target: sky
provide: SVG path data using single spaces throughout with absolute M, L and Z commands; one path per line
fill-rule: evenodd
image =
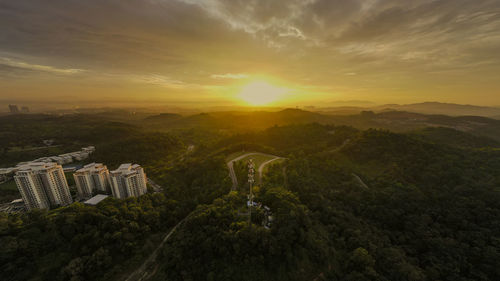
M 277 106 L 314 105 L 324 106 L 337 101 L 370 101 L 376 103 L 407 103 L 431 101 L 500 106 L 500 0 L 169 0 L 21 0 L 0 0 L 0 103 L 63 106 L 147 105 L 172 104 L 183 106 L 226 105 L 251 105 L 253 90 L 265 105 Z

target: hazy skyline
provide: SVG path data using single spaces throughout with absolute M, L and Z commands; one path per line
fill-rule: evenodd
M 53 104 L 152 105 L 164 103 L 183 105 L 243 105 L 252 103 L 248 93 L 262 88 L 277 97 L 265 100 L 273 106 L 300 105 L 318 105 L 340 100 L 365 100 L 380 103 L 404 103 L 435 101 L 498 106 L 500 102 L 500 0 L 417 0 L 413 1 L 379 0 L 302 0 L 282 1 L 260 0 L 132 0 L 128 1 L 108 0 L 56 0 L 48 2 L 31 0 L 16 1 L 0 0 L 0 103 Z

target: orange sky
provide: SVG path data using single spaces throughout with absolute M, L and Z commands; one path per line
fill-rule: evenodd
M 55 0 L 48 3 L 32 0 L 14 1 L 0 0 L 0 103 L 48 104 L 61 107 L 79 105 L 140 105 L 175 104 L 187 106 L 251 104 L 242 92 L 259 89 L 248 85 L 266 85 L 261 96 L 278 95 L 267 103 L 274 106 L 326 105 L 339 100 L 365 100 L 377 103 L 404 103 L 436 101 L 500 106 L 500 1 L 496 0 L 362 0 L 133 0 L 127 1 L 99 0 L 77 1 Z

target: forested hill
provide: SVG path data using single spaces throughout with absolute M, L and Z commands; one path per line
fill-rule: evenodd
M 451 280 L 500 280 L 500 240 L 500 153 L 440 144 L 413 136 L 378 130 L 357 131 L 347 128 L 316 125 L 297 126 L 272 128 L 252 137 L 255 142 L 269 147 L 289 158 L 284 164 L 272 166 L 264 181 L 264 185 L 258 188 L 256 201 L 264 203 L 274 211 L 275 220 L 269 230 L 260 225 L 261 217 L 254 218 L 252 228 L 248 228 L 236 207 L 245 200 L 232 194 L 209 205 L 200 207 L 165 247 L 159 275 L 167 280 Z M 288 140 L 300 132 L 310 138 L 300 143 L 275 143 L 276 139 Z
M 36 211 L 21 215 L 0 215 L 0 276 L 7 280 L 123 280 L 145 260 L 168 231 L 183 220 L 162 249 L 151 280 L 421 280 L 465 281 L 474 280 L 500 280 L 500 151 L 495 140 L 447 128 L 435 128 L 399 133 L 376 129 L 360 130 L 347 126 L 337 126 L 312 123 L 271 127 L 259 132 L 244 132 L 199 146 L 188 155 L 182 140 L 167 133 L 147 131 L 143 136 L 135 134 L 118 138 L 103 146 L 107 152 L 97 151 L 95 156 L 112 163 L 125 160 L 117 156 L 122 151 L 136 151 L 130 156 L 142 162 L 156 182 L 164 187 L 164 192 L 125 200 L 108 199 L 94 208 L 77 204 L 47 212 Z M 256 201 L 271 209 L 272 219 L 268 229 L 262 225 L 267 216 L 262 207 L 253 209 L 252 224 L 248 224 L 245 192 L 230 192 L 231 183 L 224 159 L 230 154 L 242 151 L 263 151 L 286 158 L 283 162 L 268 167 L 261 186 L 255 186 Z
M 223 130 L 231 132 L 246 132 L 256 130 L 262 130 L 274 126 L 283 126 L 295 124 L 306 124 L 313 123 L 351 126 L 360 129 L 379 128 L 399 132 L 406 132 L 414 130 L 419 130 L 430 127 L 436 127 L 447 128 L 484 137 L 490 138 L 500 141 L 500 120 L 476 116 L 460 116 L 430 115 L 401 111 L 389 110 L 376 113 L 371 111 L 364 111 L 359 114 L 347 115 L 324 114 L 297 109 L 286 109 L 278 112 L 257 111 L 253 112 L 217 112 L 205 113 L 187 116 L 182 116 L 167 113 L 146 118 L 140 125 L 149 128 L 175 129 L 184 128 Z

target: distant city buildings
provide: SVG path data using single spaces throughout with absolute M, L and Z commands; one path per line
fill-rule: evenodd
M 129 197 L 134 196 L 139 196 L 145 194 L 147 191 L 147 187 L 146 185 L 147 181 L 146 176 L 143 169 L 140 165 L 134 164 L 123 164 L 118 167 L 120 168 L 110 172 L 110 176 L 111 190 L 114 197 L 120 199 Z
M 9 111 L 11 114 L 28 113 L 30 112 L 29 107 L 25 106 L 22 106 L 20 110 L 18 106 L 13 104 L 9 104 Z
M 29 164 L 19 167 L 14 177 L 17 186 L 20 192 L 25 205 L 28 210 L 31 210 L 36 208 L 43 209 L 49 209 L 50 207 L 70 205 L 73 202 L 71 196 L 65 175 L 61 166 L 55 163 L 29 163 Z
M 109 185 L 109 171 L 106 166 L 100 163 L 91 163 L 76 171 L 73 175 L 79 196 L 83 198 L 87 198 L 91 197 L 94 191 L 108 192 L 108 194 L 110 190 Z
M 19 109 L 17 105 L 10 104 L 9 107 L 9 111 L 11 114 L 15 114 L 19 113 Z

